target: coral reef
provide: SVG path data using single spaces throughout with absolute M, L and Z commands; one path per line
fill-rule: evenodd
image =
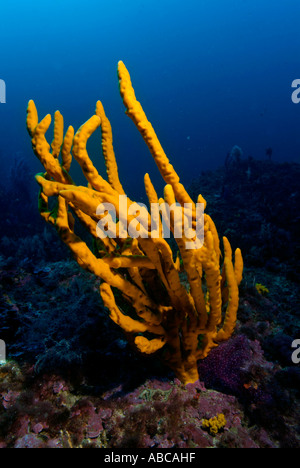
M 296 274 L 295 256 L 286 256 L 282 249 L 261 249 L 262 243 L 257 232 L 249 237 L 249 224 L 245 222 L 243 207 L 247 205 L 247 217 L 252 221 L 260 212 L 260 222 L 270 223 L 269 211 L 261 206 L 262 194 L 267 201 L 274 196 L 272 181 L 283 198 L 290 200 L 285 221 L 291 235 L 291 241 L 287 248 L 295 250 L 298 209 L 293 195 L 300 176 L 296 165 L 265 164 L 261 160 L 253 161 L 252 204 L 247 204 L 249 194 L 247 186 L 238 184 L 245 168 L 241 159 L 241 176 L 230 184 L 234 197 L 220 197 L 223 178 L 227 177 L 224 168 L 203 174 L 195 193 L 203 190 L 218 226 L 232 226 L 231 237 L 237 233 L 247 257 L 240 289 L 239 310 L 234 336 L 211 351 L 205 359 L 197 361 L 201 383 L 184 385 L 173 379 L 173 372 L 156 359 L 150 359 L 133 352 L 120 327 L 112 323 L 105 310 L 99 303 L 100 279 L 85 271 L 68 256 L 68 250 L 51 227 L 42 222 L 33 226 L 24 239 L 10 237 L 8 228 L 3 224 L 0 246 L 0 338 L 6 342 L 7 364 L 0 367 L 0 447 L 97 447 L 120 448 L 141 447 L 150 448 L 253 447 L 300 448 L 299 418 L 300 406 L 300 367 L 291 360 L 293 340 L 299 336 L 299 305 L 300 289 Z M 219 414 L 224 414 L 227 426 L 214 437 L 201 427 L 202 420 L 212 418 Z M 269 290 L 268 296 L 259 295 L 255 284 L 265 284 Z M 30 219 L 32 207 L 24 212 L 24 218 Z M 260 181 L 263 175 L 265 183 L 256 182 L 255 173 Z M 274 217 L 274 223 L 282 221 Z M 252 225 L 259 230 L 261 225 Z
M 279 163 L 267 153 L 263 160 L 247 156 L 247 147 L 240 151 L 235 147 L 219 169 L 196 175 L 187 190 L 194 201 L 200 192 L 207 201 L 211 215 L 219 231 L 229 238 L 233 249 L 240 247 L 246 260 L 239 292 L 239 309 L 233 337 L 212 349 L 206 358 L 198 361 L 199 382 L 185 385 L 174 377 L 173 371 L 160 360 L 134 352 L 121 327 L 112 322 L 99 300 L 100 278 L 80 267 L 51 225 L 43 221 L 35 207 L 36 189 L 22 153 L 13 155 L 8 151 L 6 159 L 13 162 L 10 177 L 0 180 L 0 202 L 2 217 L 0 240 L 0 339 L 6 343 L 6 364 L 0 363 L 0 448 L 139 448 L 157 449 L 198 448 L 300 448 L 300 366 L 292 360 L 293 343 L 300 335 L 299 299 L 300 295 L 299 245 L 300 225 L 299 209 L 300 199 L 299 183 L 300 165 L 293 163 Z M 223 413 L 227 424 L 214 435 L 202 426 L 203 421 L 212 419 Z M 116 304 L 127 315 L 133 312 L 117 289 L 113 288 Z M 182 284 L 188 285 L 182 257 L 178 263 L 175 249 L 173 255 Z M 76 230 L 83 241 L 92 247 L 84 228 L 76 221 Z M 269 292 L 261 295 L 255 285 L 265 285 Z M 128 269 L 116 269 L 130 280 Z M 104 257 L 98 243 L 97 257 Z M 52 150 L 57 156 L 58 146 L 54 144 Z M 159 298 L 159 303 L 168 298 L 166 294 Z M 15 229 L 16 218 L 20 229 Z M 61 116 L 55 118 L 62 123 Z
M 69 127 L 65 135 L 63 118 L 59 111 L 55 112 L 54 129 L 54 138 L 50 146 L 45 136 L 51 122 L 51 115 L 47 116 L 39 122 L 34 101 L 29 102 L 27 112 L 27 126 L 35 153 L 47 172 L 36 175 L 36 179 L 40 186 L 39 203 L 40 214 L 48 223 L 54 225 L 64 243 L 69 247 L 80 266 L 101 278 L 100 292 L 105 306 L 109 309 L 111 319 L 124 330 L 130 342 L 143 354 L 158 354 L 176 374 L 181 381 L 187 384 L 198 380 L 197 361 L 207 356 L 212 348 L 229 338 L 234 330 L 239 300 L 239 285 L 242 279 L 243 263 L 240 249 L 236 249 L 233 263 L 231 246 L 227 238 L 223 236 L 224 258 L 222 264 L 219 238 L 214 222 L 206 212 L 203 217 L 203 243 L 198 236 L 199 205 L 207 206 L 202 194 L 197 196 L 197 203 L 193 202 L 163 150 L 152 126 L 135 96 L 128 71 L 123 63 L 119 61 L 118 68 L 120 91 L 128 116 L 133 120 L 149 149 L 165 182 L 164 199 L 159 199 L 147 173 L 145 177 L 145 187 L 151 209 L 151 216 L 126 196 L 118 176 L 118 170 L 113 148 L 111 127 L 100 101 L 97 102 L 95 114 L 75 133 L 73 127 Z M 90 159 L 86 148 L 88 139 L 100 125 L 102 132 L 102 148 L 106 166 L 108 182 L 101 177 Z M 87 187 L 77 186 L 72 179 L 69 172 L 73 156 L 77 160 L 88 183 Z M 176 259 L 163 234 L 163 223 L 167 218 L 178 248 Z M 76 220 L 80 221 L 92 236 L 94 249 L 89 248 L 86 242 L 75 233 Z M 156 222 L 157 229 L 153 230 L 154 206 L 159 206 Z M 56 197 L 57 201 L 54 208 L 49 207 L 49 197 Z M 190 221 L 188 232 L 185 228 L 187 217 Z M 109 211 L 108 205 L 114 209 L 115 218 Z
M 177 381 L 148 381 L 125 395 L 118 395 L 118 389 L 93 397 L 78 396 L 69 381 L 56 375 L 49 374 L 37 379 L 30 368 L 20 369 L 16 363 L 12 362 L 0 368 L 0 446 L 10 448 L 178 448 L 234 447 L 252 448 L 277 446 L 263 430 L 247 429 L 242 409 L 236 398 L 211 390 L 207 390 L 202 383 L 184 385 Z M 207 428 L 205 421 L 209 421 Z M 213 417 L 218 413 L 218 418 Z

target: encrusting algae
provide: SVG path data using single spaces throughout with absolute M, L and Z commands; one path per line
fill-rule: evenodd
M 203 213 L 203 243 L 197 238 L 198 205 L 207 206 L 204 199 L 200 194 L 196 204 L 189 196 L 164 151 L 134 92 L 129 73 L 121 60 L 118 65 L 120 91 L 128 116 L 133 120 L 149 149 L 165 182 L 164 197 L 159 199 L 148 174 L 144 177 L 145 189 L 151 207 L 150 214 L 127 197 L 120 181 L 114 152 L 111 126 L 100 101 L 97 102 L 95 114 L 75 132 L 71 125 L 64 134 L 64 122 L 59 110 L 54 113 L 54 138 L 50 146 L 45 135 L 51 123 L 51 116 L 47 115 L 39 123 L 36 107 L 33 101 L 29 101 L 27 112 L 27 127 L 31 138 L 33 150 L 45 169 L 44 173 L 37 174 L 36 179 L 40 186 L 39 201 L 39 211 L 45 221 L 55 226 L 63 242 L 68 245 L 79 265 L 101 278 L 100 294 L 112 320 L 121 327 L 140 352 L 147 354 L 157 353 L 169 366 L 183 383 L 194 383 L 198 378 L 197 360 L 206 357 L 212 348 L 230 337 L 235 327 L 239 298 L 238 286 L 242 279 L 243 263 L 240 249 L 236 249 L 233 263 L 231 246 L 227 238 L 223 236 L 224 258 L 222 263 L 219 237 L 214 223 L 208 214 Z M 90 159 L 86 147 L 89 138 L 100 126 L 102 135 L 102 149 L 106 165 L 107 181 L 100 175 Z M 72 158 L 78 162 L 87 181 L 87 186 L 77 186 L 69 174 Z M 173 257 L 173 253 L 164 236 L 163 224 L 169 211 L 169 226 L 178 247 L 177 259 Z M 75 232 L 75 221 L 82 223 L 94 239 L 94 252 Z M 124 302 L 118 305 L 112 289 L 116 288 L 121 292 Z M 49 197 L 56 197 L 57 203 L 51 211 L 48 204 Z M 191 220 L 191 229 L 187 232 L 184 225 L 189 213 Z M 152 230 L 154 217 L 157 222 L 157 229 Z M 154 206 L 159 206 L 160 210 L 154 212 Z M 115 212 L 115 216 L 110 215 L 110 209 Z

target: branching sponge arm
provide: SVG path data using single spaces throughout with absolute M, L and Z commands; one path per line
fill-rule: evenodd
M 118 66 L 118 70 L 120 93 L 126 108 L 126 113 L 133 121 L 137 127 L 149 149 L 165 182 L 173 187 L 174 192 L 177 199 L 180 204 L 189 203 L 194 203 L 184 188 L 182 184 L 179 183 L 179 177 L 174 168 L 170 163 L 159 141 L 152 125 L 148 120 L 144 111 L 139 101 L 137 101 L 128 71 L 122 61 L 119 61 Z

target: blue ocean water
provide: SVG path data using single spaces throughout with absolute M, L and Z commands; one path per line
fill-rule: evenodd
M 146 147 L 130 119 L 124 115 L 124 108 L 119 93 L 116 69 L 118 61 L 122 60 L 130 72 L 137 97 L 154 127 L 166 152 L 186 185 L 203 170 L 213 169 L 223 164 L 227 153 L 235 145 L 241 147 L 246 158 L 250 155 L 256 159 L 266 159 L 266 147 L 272 147 L 274 161 L 299 161 L 300 149 L 299 125 L 300 121 L 300 106 L 293 103 L 291 99 L 293 80 L 300 78 L 299 36 L 300 4 L 298 0 L 283 2 L 276 0 L 195 0 L 109 1 L 47 0 L 43 2 L 18 0 L 14 2 L 2 2 L 0 8 L 0 78 L 6 83 L 6 103 L 0 103 L 0 159 L 2 175 L 7 174 L 14 158 L 24 158 L 30 167 L 28 178 L 43 169 L 33 155 L 25 126 L 26 105 L 29 99 L 34 99 L 41 117 L 58 109 L 63 113 L 66 125 L 72 124 L 76 129 L 93 114 L 96 101 L 100 99 L 112 124 L 115 148 L 122 182 L 130 195 L 140 201 L 144 198 L 143 175 L 148 171 L 159 190 L 163 184 Z M 100 170 L 104 170 L 99 137 L 94 134 L 89 144 L 90 153 Z
M 109 0 L 1 1 L 0 6 L 0 448 L 148 448 L 152 449 L 203 448 L 299 448 L 300 380 L 300 244 L 300 130 L 300 0 Z M 121 59 L 130 72 L 135 92 L 158 136 L 165 151 L 194 201 L 201 192 L 220 239 L 221 255 L 212 221 L 206 217 L 205 247 L 190 255 L 177 254 L 183 242 L 171 237 L 166 243 L 138 243 L 146 258 L 133 258 L 144 267 L 126 269 L 118 256 L 137 252 L 127 238 L 106 244 L 92 238 L 75 214 L 74 237 L 68 250 L 68 232 L 58 222 L 59 236 L 53 226 L 57 212 L 56 197 L 49 197 L 50 218 L 44 203 L 39 203 L 44 219 L 38 213 L 38 186 L 33 176 L 44 169 L 33 153 L 26 125 L 27 101 L 34 99 L 41 119 L 59 109 L 64 116 L 65 128 L 72 124 L 76 130 L 94 114 L 96 101 L 100 99 L 112 124 L 114 144 L 122 185 L 131 199 L 145 204 L 144 175 L 148 171 L 160 197 L 165 185 L 143 139 L 126 113 L 118 88 L 117 64 Z M 99 171 L 105 175 L 100 128 L 88 141 L 88 153 Z M 121 319 L 109 298 L 110 312 L 99 294 L 100 282 L 103 298 L 110 296 L 102 279 L 111 284 L 119 311 L 135 322 L 130 333 L 123 333 Z M 217 330 L 232 328 L 238 303 L 237 322 L 232 337 L 215 349 L 213 341 L 226 333 L 205 335 L 219 314 Z M 174 368 L 179 354 L 192 380 L 200 378 L 186 388 L 173 378 L 184 374 L 181 363 Z M 116 280 L 106 276 L 107 269 L 91 268 L 92 253 L 105 260 Z M 71 175 L 77 185 L 87 183 L 76 161 L 72 162 Z M 216 435 L 202 421 L 222 416 Z M 151 357 L 132 351 L 148 342 L 147 352 L 164 345 Z M 194 357 L 208 345 L 213 348 L 207 357 L 196 364 Z M 223 236 L 227 236 L 235 256 L 235 272 L 231 269 L 229 245 Z M 167 252 L 172 252 L 178 274 L 178 279 Z M 243 278 L 237 296 L 242 267 L 240 252 L 244 260 Z M 53 138 L 53 124 L 46 135 L 50 144 Z M 173 365 L 169 369 L 162 365 L 160 358 Z M 77 250 L 77 262 L 72 259 L 71 250 Z M 130 329 L 132 321 L 123 319 Z M 146 325 L 151 313 L 151 327 Z

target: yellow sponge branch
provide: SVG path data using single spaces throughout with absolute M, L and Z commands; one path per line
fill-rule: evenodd
M 124 190 L 118 176 L 118 168 L 113 147 L 113 139 L 111 125 L 106 115 L 101 101 L 97 101 L 96 106 L 96 115 L 100 117 L 101 122 L 102 140 L 102 147 L 103 155 L 105 160 L 106 168 L 108 179 L 109 184 L 120 194 L 125 194 Z
M 73 142 L 74 134 L 74 128 L 70 125 L 67 131 L 63 140 L 63 143 L 61 151 L 62 157 L 62 165 L 63 169 L 67 172 L 69 172 L 72 160 L 72 156 L 71 151 Z
M 54 115 L 54 138 L 51 145 L 52 149 L 52 153 L 53 157 L 58 158 L 61 148 L 63 142 L 63 138 L 64 122 L 62 114 L 58 111 L 56 111 Z

